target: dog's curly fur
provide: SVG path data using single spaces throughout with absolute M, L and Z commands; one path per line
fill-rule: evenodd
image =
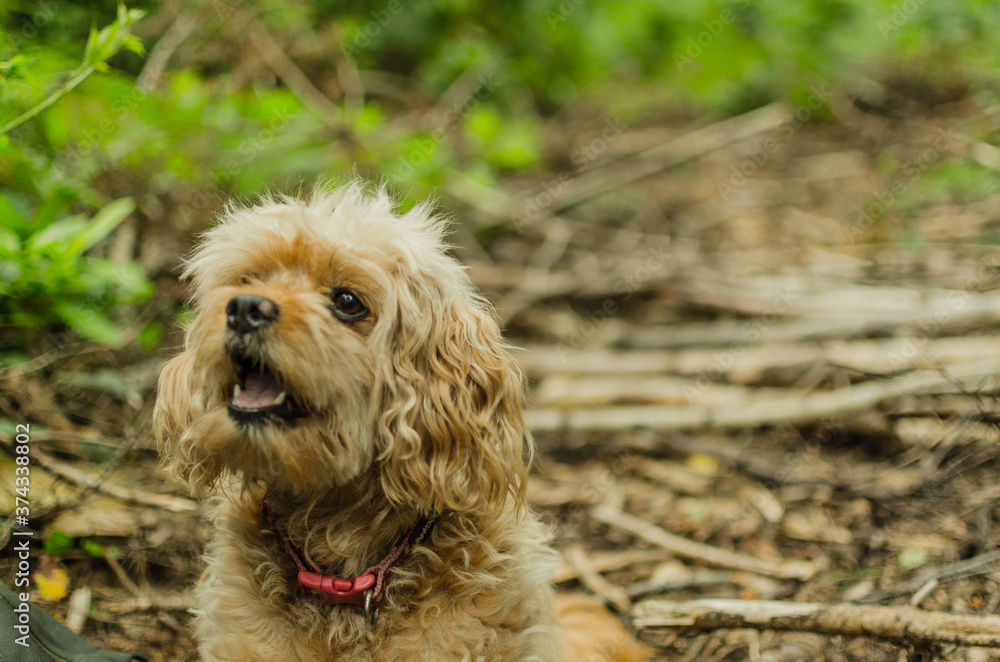
M 525 504 L 525 487 L 533 447 L 522 418 L 523 376 L 504 345 L 491 307 L 474 289 L 460 264 L 446 254 L 445 223 L 425 204 L 399 214 L 388 193 L 354 183 L 314 194 L 310 199 L 272 198 L 252 207 L 232 207 L 205 236 L 184 270 L 194 287 L 194 309 L 183 353 L 169 361 L 161 374 L 154 416 L 166 468 L 201 493 L 216 492 L 210 503 L 215 535 L 207 551 L 207 568 L 196 590 L 196 628 L 203 660 L 500 661 L 553 660 L 558 657 L 551 576 L 557 557 L 546 545 L 547 533 Z M 294 566 L 260 512 L 265 489 L 270 506 L 287 529 L 287 537 L 317 569 L 346 578 L 361 573 L 386 555 L 424 512 L 440 514 L 430 536 L 392 573 L 376 627 L 369 627 L 356 606 L 317 604 L 301 595 Z M 277 387 L 288 393 L 280 415 L 239 416 L 230 405 L 262 398 L 270 404 Z M 234 300 L 242 295 L 263 302 L 264 323 L 249 329 L 233 324 Z M 260 370 L 253 396 L 233 397 L 248 371 Z

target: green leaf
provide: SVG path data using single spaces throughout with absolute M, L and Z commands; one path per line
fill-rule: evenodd
M 21 245 L 18 237 L 14 234 L 6 229 L 4 225 L 0 224 L 0 254 L 6 253 L 12 255 L 16 255 L 20 250 Z
M 140 39 L 134 35 L 130 35 L 123 40 L 122 45 L 123 48 L 139 56 L 145 56 L 146 52 Z
M 42 229 L 27 239 L 27 247 L 30 252 L 35 253 L 55 244 L 67 244 L 86 229 L 87 221 L 83 215 L 73 215 L 59 220 Z
M 131 198 L 121 198 L 106 205 L 99 210 L 81 232 L 73 238 L 67 248 L 69 255 L 77 255 L 81 254 L 106 237 L 135 209 L 135 201 Z
M 94 52 L 97 46 L 99 34 L 95 27 L 92 24 L 85 48 L 84 61 L 88 63 L 92 63 L 98 58 L 95 58 Z
M 49 554 L 58 554 L 73 549 L 74 545 L 74 539 L 70 536 L 58 530 L 53 530 L 43 544 L 44 551 Z
M 96 558 L 100 558 L 104 557 L 105 551 L 105 547 L 91 538 L 80 539 L 80 548 L 89 555 Z
M 143 401 L 142 394 L 135 387 L 124 380 L 119 372 L 108 369 L 104 369 L 91 373 L 84 373 L 74 372 L 60 374 L 59 381 L 67 384 L 84 388 L 108 393 L 136 408 L 140 407 Z
M 26 225 L 26 221 L 21 215 L 3 195 L 0 195 L 0 228 L 11 230 L 12 229 L 21 228 Z
M 109 347 L 115 348 L 121 345 L 122 328 L 92 308 L 71 301 L 61 301 L 56 303 L 54 307 L 56 314 L 72 328 L 85 338 L 96 341 Z

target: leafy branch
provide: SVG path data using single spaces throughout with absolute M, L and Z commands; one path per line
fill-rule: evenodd
M 124 48 L 139 55 L 144 55 L 145 51 L 141 42 L 135 35 L 131 34 L 131 28 L 145 13 L 140 10 L 129 10 L 122 4 L 118 4 L 116 21 L 98 31 L 92 26 L 86 47 L 82 63 L 70 73 L 67 81 L 42 101 L 15 118 L 0 128 L 0 136 L 4 135 L 38 115 L 76 87 L 95 71 L 109 71 L 107 60 Z M 0 62 L 0 72 L 7 71 L 15 69 L 16 62 L 12 61 Z

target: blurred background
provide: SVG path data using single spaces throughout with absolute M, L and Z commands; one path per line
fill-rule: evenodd
M 14 498 L 14 424 L 32 425 L 33 599 L 98 644 L 141 652 L 153 660 L 193 659 L 187 599 L 207 533 L 195 505 L 159 475 L 149 428 L 156 374 L 181 343 L 186 289 L 178 280 L 180 260 L 228 200 L 252 201 L 265 190 L 294 193 L 355 174 L 388 185 L 405 208 L 430 196 L 455 219 L 454 251 L 493 302 L 532 382 L 529 418 L 541 451 L 529 496 L 552 525 L 565 560 L 559 587 L 596 594 L 671 660 L 803 660 L 992 659 L 988 649 L 766 631 L 662 628 L 636 604 L 703 597 L 914 605 L 976 617 L 1000 607 L 996 408 L 1000 307 L 1000 86 L 1000 4 L 975 0 L 680 2 L 591 0 L 277 1 L 201 0 L 132 3 L 4 0 L 0 13 L 0 488 Z M 10 587 L 15 563 L 7 553 L 0 569 Z M 0 539 L 10 550 L 11 516 Z

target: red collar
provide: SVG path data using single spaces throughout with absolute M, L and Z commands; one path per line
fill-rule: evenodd
M 265 496 L 262 502 L 263 514 L 269 530 L 278 537 L 287 555 L 298 568 L 298 581 L 307 596 L 324 604 L 349 604 L 365 607 L 366 620 L 373 625 L 378 609 L 385 601 L 385 587 L 389 573 L 408 558 L 413 546 L 423 543 L 429 535 L 436 519 L 436 514 L 422 516 L 399 544 L 392 548 L 381 562 L 369 568 L 362 574 L 346 579 L 321 574 L 317 569 L 307 567 L 303 555 L 288 538 L 283 527 L 279 523 Z

